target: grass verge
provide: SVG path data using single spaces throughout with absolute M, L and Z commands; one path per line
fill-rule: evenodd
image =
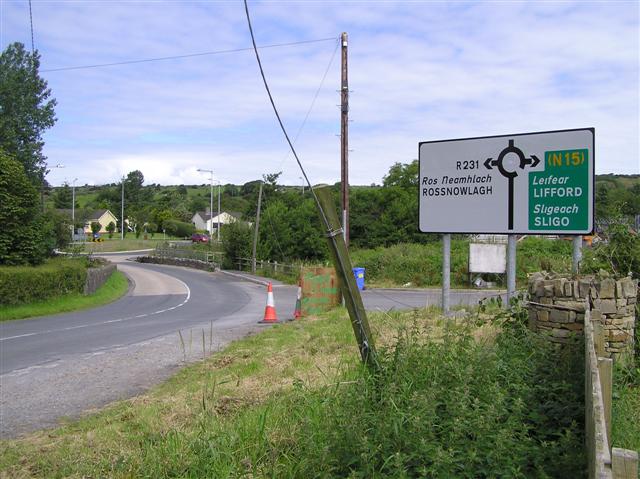
M 359 366 L 357 348 L 344 310 L 337 310 L 322 317 L 277 326 L 236 343 L 201 363 L 184 368 L 170 380 L 142 396 L 114 404 L 99 413 L 50 431 L 43 431 L 18 440 L 0 442 L 0 476 L 16 478 L 27 477 L 243 477 L 248 478 L 379 477 L 580 477 L 584 464 L 582 453 L 582 384 L 575 380 L 582 365 L 568 349 L 566 354 L 553 354 L 553 346 L 516 324 L 501 330 L 490 323 L 445 321 L 432 311 L 370 315 L 380 351 L 381 374 L 374 377 Z
M 77 253 L 93 253 L 97 254 L 107 252 L 119 252 L 152 249 L 166 241 L 183 240 L 185 238 L 175 238 L 167 237 L 165 241 L 161 233 L 154 238 L 145 240 L 141 238 L 140 239 L 132 238 L 126 238 L 122 240 L 119 238 L 106 238 L 101 242 L 89 242 L 76 244 L 68 249 Z
M 612 412 L 612 443 L 614 447 L 634 450 L 640 452 L 640 363 L 630 362 L 616 366 L 614 376 L 614 386 Z M 636 348 L 640 348 L 640 341 L 636 341 Z
M 128 281 L 125 275 L 119 271 L 115 271 L 102 287 L 101 287 L 92 295 L 86 296 L 79 293 L 75 293 L 32 303 L 13 306 L 4 306 L 0 307 L 0 322 L 4 321 L 29 318 L 55 314 L 86 309 L 103 305 L 112 302 L 124 295 L 128 289 Z

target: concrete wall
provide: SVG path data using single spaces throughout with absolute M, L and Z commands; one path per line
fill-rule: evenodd
M 576 279 L 564 276 L 536 273 L 529 278 L 530 301 L 529 306 L 529 324 L 532 329 L 548 332 L 552 341 L 559 343 L 567 342 L 573 333 L 582 333 L 584 322 L 585 309 L 590 308 L 592 320 L 601 320 L 605 335 L 605 356 L 611 357 L 623 352 L 633 350 L 635 329 L 635 310 L 638 294 L 638 281 L 628 277 L 618 280 L 604 276 L 583 277 Z
M 89 268 L 87 271 L 87 276 L 84 289 L 84 294 L 87 295 L 95 293 L 98 288 L 103 285 L 117 268 L 115 264 L 109 264 L 96 268 Z

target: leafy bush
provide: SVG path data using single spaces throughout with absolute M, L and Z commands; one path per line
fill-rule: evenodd
M 70 293 L 82 293 L 85 287 L 87 263 L 85 259 L 54 258 L 39 266 L 6 266 L 0 267 L 0 305 L 13 305 L 32 302 Z
M 356 250 L 351 255 L 353 267 L 364 267 L 366 271 L 366 277 L 372 281 L 389 281 L 396 284 L 402 284 L 410 282 L 417 286 L 436 285 L 441 284 L 442 272 L 442 242 L 423 244 L 400 244 L 385 248 L 377 248 L 373 250 Z M 468 242 L 455 240 L 452 243 L 451 264 L 452 284 L 461 285 L 467 283 L 467 274 Z
M 195 230 L 193 224 L 188 223 L 175 220 L 167 220 L 162 224 L 165 229 L 166 233 L 172 236 L 185 238 L 191 236 Z
M 224 226 L 221 230 L 223 251 L 225 252 L 223 267 L 228 268 L 234 268 L 238 258 L 245 258 L 251 255 L 253 229 L 248 224 L 241 222 L 234 222 Z
M 37 191 L 29 181 L 22 165 L 0 150 L 0 264 L 12 265 L 31 264 L 41 264 L 49 254 L 53 245 L 49 239 L 52 235 L 51 226 L 40 210 Z
M 396 346 L 381 354 L 382 375 L 374 376 L 362 370 L 345 376 L 339 386 L 330 386 L 317 391 L 302 391 L 292 397 L 288 409 L 300 426 L 283 444 L 274 444 L 274 449 L 284 448 L 280 459 L 289 466 L 296 465 L 296 477 L 467 477 L 581 477 L 585 466 L 583 452 L 583 389 L 579 343 L 558 351 L 552 344 L 517 323 L 498 335 L 494 344 L 475 341 L 470 331 L 450 330 L 441 341 L 426 340 L 414 331 L 402 334 Z
M 107 226 L 106 229 L 109 234 L 109 238 L 112 238 L 115 231 L 116 227 L 115 223 L 112 221 L 110 221 Z
M 435 286 L 441 284 L 442 274 L 442 241 L 424 244 L 399 244 L 385 248 L 355 250 L 351 252 L 351 259 L 354 266 L 366 268 L 366 278 L 375 282 L 388 282 L 396 284 L 404 284 L 410 282 L 416 286 Z M 543 270 L 552 270 L 556 272 L 568 272 L 571 268 L 571 243 L 567 241 L 529 237 L 517 243 L 517 280 L 521 283 L 525 283 L 528 273 Z M 453 239 L 451 247 L 451 282 L 453 286 L 461 287 L 469 285 L 468 270 L 469 241 Z M 498 276 L 498 281 L 504 281 L 504 276 Z
M 630 222 L 619 213 L 612 217 L 604 233 L 605 241 L 599 243 L 590 251 L 586 252 L 582 264 L 583 272 L 596 272 L 602 269 L 612 272 L 617 277 L 626 276 L 629 272 L 636 278 L 640 276 L 640 234 L 632 232 Z

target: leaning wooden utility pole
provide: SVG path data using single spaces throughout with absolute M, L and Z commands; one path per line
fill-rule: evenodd
M 255 225 L 253 246 L 252 253 L 252 273 L 256 273 L 256 254 L 257 246 L 259 231 L 259 226 L 261 207 L 261 202 L 263 183 L 261 180 L 260 184 L 256 219 Z
M 347 50 L 347 33 L 343 32 L 341 36 L 341 136 L 341 179 L 342 199 L 341 203 L 342 207 L 342 226 L 344 234 L 345 246 L 349 247 L 349 189 L 348 166 L 348 123 L 349 101 L 348 73 Z
M 376 371 L 378 367 L 375 347 L 361 296 L 354 277 L 352 266 L 343 236 L 330 187 L 326 185 L 318 185 L 312 189 L 317 198 L 320 217 L 327 228 L 326 236 L 342 295 L 351 320 L 352 327 L 358 343 L 362 361 Z

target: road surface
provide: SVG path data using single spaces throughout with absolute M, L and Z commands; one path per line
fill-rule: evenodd
M 114 303 L 91 310 L 33 319 L 0 323 L 0 438 L 12 437 L 37 429 L 55 426 L 61 417 L 76 417 L 83 412 L 139 393 L 165 379 L 187 362 L 199 359 L 223 347 L 231 341 L 263 329 L 258 323 L 264 311 L 266 292 L 263 285 L 221 273 L 210 273 L 179 267 L 144 264 L 126 261 L 126 255 L 109 256 L 130 279 L 131 287 L 127 295 Z M 438 290 L 368 290 L 363 292 L 365 307 L 370 310 L 406 309 L 438 303 Z M 279 319 L 288 319 L 293 313 L 297 287 L 274 283 L 274 293 Z M 454 295 L 451 302 L 477 303 L 477 292 Z M 246 275 L 251 281 L 261 281 Z

